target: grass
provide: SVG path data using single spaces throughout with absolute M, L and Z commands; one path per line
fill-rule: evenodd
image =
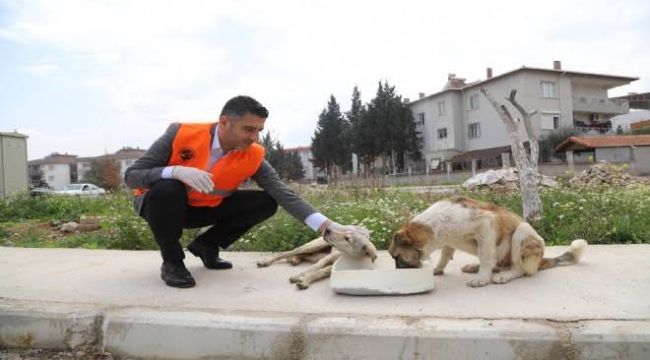
M 147 224 L 133 213 L 130 194 L 124 191 L 98 198 L 58 197 L 52 196 L 32 197 L 21 195 L 7 202 L 0 202 L 0 244 L 24 247 L 54 247 L 104 249 L 158 249 Z M 544 207 L 544 219 L 533 225 L 549 245 L 565 245 L 575 238 L 583 238 L 593 244 L 615 244 L 650 243 L 650 186 L 631 187 L 605 187 L 593 189 L 543 188 L 540 193 Z M 386 249 L 393 233 L 414 214 L 418 213 L 443 196 L 429 193 L 417 194 L 379 188 L 296 187 L 296 191 L 325 215 L 341 223 L 362 225 L 368 228 L 377 247 Z M 229 249 L 239 251 L 279 251 L 291 249 L 313 239 L 317 234 L 280 209 L 275 216 L 252 229 Z M 101 216 L 101 229 L 93 232 L 63 235 L 52 225 L 67 221 L 78 221 L 83 214 Z M 465 193 L 470 197 L 495 203 L 521 214 L 521 197 L 516 193 Z M 198 230 L 186 230 L 181 241 L 185 245 L 196 236 Z

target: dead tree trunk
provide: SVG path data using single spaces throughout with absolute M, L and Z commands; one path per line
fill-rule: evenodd
M 513 155 L 519 175 L 520 190 L 522 195 L 523 209 L 523 216 L 526 221 L 532 221 L 541 219 L 543 215 L 542 203 L 539 195 L 537 183 L 537 176 L 539 147 L 538 140 L 531 122 L 531 118 L 537 111 L 528 112 L 515 100 L 516 90 L 512 90 L 507 100 L 521 113 L 525 126 L 526 139 L 521 139 L 518 132 L 519 124 L 519 119 L 514 119 L 506 106 L 497 102 L 485 88 L 479 89 L 490 102 L 501 118 L 504 123 L 509 134 L 509 138 Z M 523 145 L 525 140 L 529 142 L 531 151 L 530 156 Z
M 533 173 L 536 174 L 538 173 L 539 148 L 539 142 L 537 134 L 532 124 L 531 118 L 536 114 L 536 110 L 529 113 L 516 101 L 516 88 L 510 91 L 510 96 L 506 99 L 521 113 L 529 143 L 530 149 L 530 163 Z

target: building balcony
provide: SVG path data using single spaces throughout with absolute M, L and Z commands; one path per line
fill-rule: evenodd
M 583 96 L 573 96 L 573 108 L 575 112 L 595 113 L 610 114 L 624 114 L 629 112 L 629 104 L 627 100 L 621 99 L 617 99 L 599 98 Z

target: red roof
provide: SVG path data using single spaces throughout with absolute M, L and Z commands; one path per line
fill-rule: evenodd
M 633 130 L 636 130 L 641 129 L 646 127 L 650 127 L 650 119 L 646 120 L 640 121 L 633 123 L 630 124 L 630 128 Z
M 650 146 L 650 135 L 621 135 L 617 136 L 605 136 L 581 137 L 571 136 L 554 148 L 556 152 L 562 152 L 570 150 L 580 150 L 600 148 L 619 147 L 642 146 Z

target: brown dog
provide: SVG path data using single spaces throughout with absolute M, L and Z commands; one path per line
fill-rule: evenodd
M 434 275 L 442 275 L 445 267 L 452 258 L 456 248 L 479 257 L 479 263 L 467 265 L 462 268 L 463 272 L 479 274 L 466 285 L 473 287 L 479 287 L 494 283 L 502 284 L 522 276 L 533 276 L 538 270 L 577 263 L 587 245 L 586 241 L 581 239 L 572 241 L 570 250 L 557 258 L 543 258 L 544 248 L 544 241 L 530 225 L 521 218 L 509 210 L 495 205 L 477 201 L 461 196 L 457 196 L 436 202 L 405 225 L 394 235 L 389 252 L 394 259 L 398 268 L 408 268 L 421 267 L 423 261 L 428 259 L 434 250 L 441 249 L 441 255 L 438 263 L 434 270 Z

